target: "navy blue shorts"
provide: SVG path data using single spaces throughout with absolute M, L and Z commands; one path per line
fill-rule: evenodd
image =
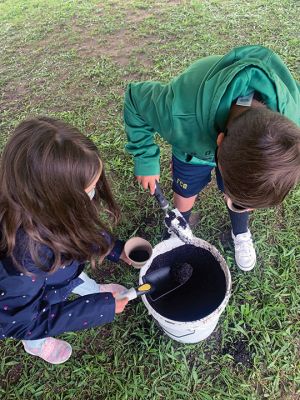
M 173 191 L 183 197 L 188 198 L 197 195 L 211 180 L 211 173 L 214 167 L 206 165 L 199 165 L 181 161 L 173 155 L 172 158 L 172 165 L 173 183 L 172 185 Z M 218 168 L 216 168 L 216 176 L 218 187 L 224 193 L 224 187 L 222 179 L 220 172 Z

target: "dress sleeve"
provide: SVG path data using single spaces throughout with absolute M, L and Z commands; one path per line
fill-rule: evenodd
M 45 274 L 31 276 L 21 275 L 9 276 L 0 279 L 0 338 L 11 337 L 19 339 L 33 340 L 49 336 L 55 336 L 64 332 L 75 331 L 98 326 L 113 321 L 115 313 L 115 301 L 113 296 L 109 293 L 98 293 L 85 296 L 72 300 L 59 299 L 53 304 L 48 299 Z
M 45 270 L 40 270 L 29 253 L 26 238 L 21 232 L 18 238 L 19 240 L 16 255 L 18 260 L 24 269 L 24 273 L 17 270 L 10 256 L 0 260 L 0 338 L 11 337 L 19 339 L 31 340 L 51 336 L 55 336 L 65 332 L 76 331 L 101 325 L 113 321 L 115 314 L 115 300 L 111 293 L 94 293 L 71 300 L 67 299 L 74 285 L 78 285 L 78 277 L 82 269 L 80 261 L 73 261 L 67 265 L 60 268 L 51 274 L 47 271 L 53 259 L 52 250 L 42 244 L 40 248 L 40 258 Z
M 106 257 L 105 258 L 109 260 L 114 262 L 118 262 L 119 260 L 124 247 L 125 243 L 123 240 L 117 239 L 114 241 L 113 239 L 107 232 L 103 231 L 102 230 L 101 234 L 112 247 L 110 253 L 106 255 Z M 112 245 L 113 243 L 113 247 Z
M 119 260 L 125 244 L 125 242 L 121 240 L 117 239 L 114 243 L 114 245 L 111 251 L 106 257 L 106 259 L 107 259 L 114 262 L 118 262 Z

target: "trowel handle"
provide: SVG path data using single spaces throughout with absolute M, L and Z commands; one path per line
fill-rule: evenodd
M 115 298 L 118 300 L 125 299 L 123 298 L 128 298 L 129 301 L 135 299 L 137 296 L 137 292 L 134 288 L 130 288 L 130 289 L 124 291 L 117 294 Z
M 167 200 L 163 194 L 160 186 L 157 180 L 155 182 L 155 190 L 154 195 L 160 206 L 163 210 L 167 210 L 169 208 L 169 204 Z
M 134 299 L 141 295 L 149 293 L 152 291 L 153 291 L 153 287 L 149 284 L 147 283 L 145 283 L 141 285 L 136 289 L 134 288 L 127 289 L 122 292 L 118 293 L 115 298 L 118 300 L 126 298 L 128 298 L 129 301 Z

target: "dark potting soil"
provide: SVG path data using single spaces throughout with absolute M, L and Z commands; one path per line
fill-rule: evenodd
M 140 249 L 142 250 L 136 249 L 129 253 L 129 258 L 134 261 L 138 262 L 142 262 L 148 260 L 149 258 L 149 254 L 146 250 Z
M 161 315 L 172 320 L 185 322 L 194 321 L 201 319 L 213 312 L 221 303 L 225 297 L 226 289 L 226 282 L 225 275 L 219 263 L 215 258 L 208 250 L 191 245 L 186 244 L 170 251 L 155 257 L 147 273 L 153 272 L 161 267 L 168 265 L 171 266 L 186 263 L 190 264 L 193 268 L 192 275 L 187 282 L 177 289 L 158 300 L 152 301 L 151 297 L 147 294 L 147 299 L 153 308 Z
M 177 264 L 171 267 L 171 277 L 174 282 L 178 284 L 183 284 L 187 282 L 190 277 L 191 277 L 193 272 L 193 268 L 190 264 L 186 263 L 181 263 L 183 264 Z
M 193 268 L 190 264 L 186 263 L 181 264 L 177 264 L 170 266 L 164 266 L 149 273 L 147 272 L 143 277 L 143 282 L 151 285 L 152 289 L 150 295 L 151 301 L 157 301 L 160 297 L 165 296 L 171 292 L 171 291 L 176 290 L 182 285 L 186 283 L 188 279 L 192 276 Z
M 233 358 L 235 363 L 241 365 L 245 368 L 251 368 L 253 365 L 253 356 L 249 343 L 246 339 L 242 338 L 240 338 L 229 344 L 227 346 L 223 348 L 222 354 L 230 354 Z

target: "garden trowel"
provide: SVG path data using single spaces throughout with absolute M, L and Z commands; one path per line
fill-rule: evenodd
M 161 209 L 165 211 L 165 217 L 164 222 L 170 234 L 174 233 L 177 237 L 185 243 L 190 244 L 193 238 L 193 234 L 189 225 L 180 212 L 177 208 L 171 209 L 169 203 L 163 194 L 160 186 L 157 180 L 154 195 L 159 204 Z

